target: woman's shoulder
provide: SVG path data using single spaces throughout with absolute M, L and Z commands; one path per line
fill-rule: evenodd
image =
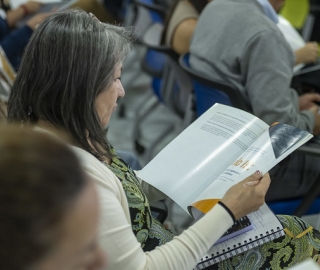
M 169 21 L 166 33 L 166 44 L 171 47 L 172 43 L 173 37 L 176 31 L 176 30 L 180 25 L 189 20 L 197 20 L 199 16 L 198 12 L 197 11 L 188 1 L 183 0 L 179 2 L 175 8 Z
M 76 146 L 71 146 L 72 149 L 76 154 L 80 160 L 84 170 L 87 172 L 94 174 L 94 175 L 103 177 L 105 176 L 109 176 L 108 179 L 111 178 L 115 177 L 116 178 L 112 172 L 105 166 L 93 155 L 87 151 Z
M 93 180 L 100 188 L 104 188 L 111 189 L 116 195 L 122 196 L 123 191 L 121 183 L 115 175 L 108 167 L 103 164 L 95 157 L 90 153 L 80 148 L 75 146 L 70 146 L 76 154 L 80 160 L 83 169 Z
M 192 5 L 192 4 L 185 0 L 183 0 L 179 2 L 174 11 L 172 15 L 172 20 L 177 22 L 182 21 L 189 18 L 197 18 L 199 17 L 199 13 L 198 12 Z

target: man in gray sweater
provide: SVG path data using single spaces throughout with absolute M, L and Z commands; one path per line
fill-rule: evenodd
M 293 52 L 276 25 L 278 17 L 276 12 L 281 8 L 284 0 L 215 0 L 206 6 L 200 17 L 190 45 L 190 63 L 191 67 L 212 78 L 228 82 L 241 92 L 252 109 L 253 113 L 267 123 L 280 122 L 292 125 L 317 135 L 320 131 L 320 116 L 318 112 L 318 107 L 315 102 L 320 102 L 320 94 L 306 94 L 299 97 L 296 91 L 290 87 L 295 59 Z M 272 200 L 284 197 L 288 198 L 303 195 L 308 191 L 313 182 L 320 178 L 320 159 L 300 154 L 293 154 L 270 172 L 273 180 L 266 199 Z

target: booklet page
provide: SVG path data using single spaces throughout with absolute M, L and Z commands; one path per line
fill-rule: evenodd
M 190 210 L 195 218 L 202 214 L 198 212 L 206 213 L 214 206 L 218 199 L 221 199 L 229 188 L 236 183 L 253 174 L 256 170 L 260 170 L 263 174 L 267 172 L 296 149 L 307 141 L 312 138 L 312 135 L 307 132 L 285 124 L 280 123 L 271 127 L 265 132 L 232 163 L 227 169 L 198 196 L 192 206 L 195 207 Z
M 231 164 L 266 130 L 270 127 L 255 116 L 241 110 L 220 104 L 216 104 L 206 112 L 186 129 L 166 147 L 137 174 L 140 178 L 154 186 L 166 194 L 187 211 L 188 206 Z

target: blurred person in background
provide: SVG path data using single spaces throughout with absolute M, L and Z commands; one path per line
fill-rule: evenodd
M 0 128 L 0 186 L 0 269 L 21 270 L 92 270 L 99 269 L 105 265 L 106 261 L 97 241 L 97 236 L 99 213 L 97 193 L 94 187 L 80 167 L 79 161 L 71 150 L 67 146 L 57 139 L 42 132 L 38 132 L 28 128 L 22 128 L 3 124 Z
M 0 3 L 0 45 L 13 68 L 14 68 L 16 71 L 20 63 L 21 56 L 34 30 L 50 13 L 37 13 L 42 5 L 40 2 L 32 1 L 27 1 L 23 4 L 22 4 L 17 8 L 12 10 L 1 0 Z M 17 28 L 17 23 L 29 15 L 34 15 L 22 26 Z

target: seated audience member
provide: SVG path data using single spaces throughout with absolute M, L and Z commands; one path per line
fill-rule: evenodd
M 315 69 L 314 63 L 316 63 L 318 59 L 319 55 L 319 48 L 317 42 L 305 42 L 300 34 L 290 23 L 287 19 L 279 15 L 277 25 L 292 49 L 295 51 L 295 59 L 294 74 L 298 74 L 293 77 L 292 87 L 296 89 L 301 96 L 303 93 L 312 92 L 320 92 L 320 81 L 319 83 L 320 69 Z M 305 68 L 310 69 L 308 68 L 312 67 L 313 71 L 307 73 Z M 302 74 L 298 73 L 302 72 Z
M 117 107 L 117 100 L 125 95 L 120 79 L 123 60 L 130 50 L 130 32 L 124 28 L 102 23 L 95 18 L 82 11 L 71 10 L 51 15 L 35 31 L 26 50 L 8 102 L 8 117 L 10 121 L 34 124 L 36 129 L 55 134 L 61 130 L 67 131 L 72 137 L 71 147 L 81 160 L 83 168 L 95 182 L 101 199 L 101 208 L 100 241 L 108 256 L 108 269 L 127 270 L 153 269 L 182 270 L 193 269 L 199 260 L 233 223 L 237 219 L 258 208 L 264 203 L 264 197 L 271 182 L 268 174 L 262 175 L 259 171 L 230 188 L 221 201 L 202 218 L 180 235 L 176 237 L 151 215 L 149 200 L 154 201 L 165 198 L 165 195 L 138 178 L 133 170 L 120 158 L 107 140 L 105 128 L 108 124 L 111 116 Z M 316 230 L 312 230 L 299 239 L 293 239 L 287 235 L 214 265 L 212 269 L 227 269 L 236 268 L 249 263 L 260 269 L 272 268 L 275 264 L 288 267 L 310 257 L 317 260 L 320 248 L 320 236 Z M 298 235 L 310 226 L 298 218 L 289 216 L 278 216 L 284 226 Z M 288 260 L 279 260 L 283 253 L 283 249 L 287 250 Z
M 29 40 L 32 33 L 38 24 L 40 24 L 50 13 L 41 13 L 34 15 L 31 19 L 27 21 L 25 25 L 16 29 L 15 30 L 16 23 L 29 14 L 32 14 L 37 12 L 41 6 L 41 4 L 37 2 L 33 1 L 29 1 L 16 9 L 5 12 L 3 9 L 0 9 L 0 46 L 2 47 L 12 66 L 16 69 L 18 68 L 23 51 Z M 0 7 L 2 7 L 1 2 L 0 3 Z
M 30 129 L 6 125 L 1 125 L 0 130 L 0 168 L 1 182 L 0 199 L 1 203 L 0 210 L 0 269 L 41 270 L 57 269 L 62 270 L 86 270 L 100 269 L 105 265 L 106 259 L 97 241 L 99 211 L 97 193 L 92 183 L 81 169 L 79 161 L 71 149 L 59 140 L 50 135 Z
M 320 133 L 320 116 L 316 102 L 320 102 L 320 94 L 306 94 L 299 97 L 294 89 L 290 88 L 294 63 L 294 53 L 276 25 L 278 17 L 276 12 L 281 6 L 284 0 L 214 0 L 205 8 L 200 17 L 190 47 L 190 64 L 192 68 L 213 79 L 225 81 L 232 85 L 241 92 L 255 115 L 269 124 L 276 122 L 282 122 L 310 132 L 316 135 Z M 315 181 L 320 181 L 319 159 L 304 154 L 294 153 L 273 169 L 270 174 L 273 181 L 267 195 L 267 200 L 272 200 L 297 197 L 306 194 Z M 213 28 L 212 25 L 219 25 Z
M 172 48 L 176 53 L 181 54 L 189 52 L 190 42 L 196 26 L 199 16 L 204 8 L 212 0 L 176 0 L 170 11 L 168 16 L 166 20 L 164 31 L 162 37 L 162 43 Z M 302 46 L 298 48 L 294 48 L 296 58 L 295 65 L 302 64 L 306 64 L 313 63 L 317 60 L 318 54 L 318 44 L 315 42 L 308 42 Z M 219 25 L 215 26 L 219 28 Z

